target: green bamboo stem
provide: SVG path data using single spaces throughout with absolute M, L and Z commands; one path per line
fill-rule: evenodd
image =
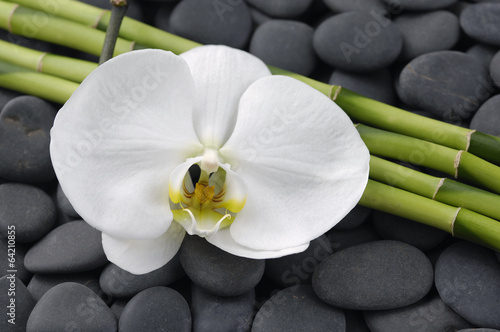
M 81 83 L 85 77 L 97 67 L 97 64 L 87 61 L 42 52 L 0 40 L 0 60 L 33 70 L 76 82 Z
M 0 86 L 10 89 L 56 102 L 62 104 L 68 99 L 78 86 L 78 84 L 67 80 L 41 73 L 25 68 L 14 65 L 0 60 Z
M 367 186 L 359 204 L 364 206 L 393 214 L 431 226 L 445 231 L 456 237 L 483 245 L 495 250 L 500 251 L 500 222 L 490 218 L 466 209 L 454 207 L 419 195 L 372 180 L 369 180 Z
M 98 56 L 100 55 L 103 47 L 105 37 L 105 33 L 99 30 L 90 28 L 77 23 L 53 16 L 28 8 L 17 6 L 16 4 L 0 1 L 0 27 L 11 32 L 25 37 L 37 39 L 72 48 Z M 135 46 L 135 42 L 128 41 L 118 37 L 114 54 L 116 55 L 133 50 Z
M 410 192 L 456 207 L 462 207 L 494 219 L 500 220 L 500 196 L 493 193 L 446 178 L 441 178 L 435 177 L 372 155 L 370 159 L 370 179 Z

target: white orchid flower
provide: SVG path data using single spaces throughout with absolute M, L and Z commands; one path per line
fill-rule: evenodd
M 176 254 L 186 233 L 205 237 L 208 242 L 232 254 L 255 259 L 274 258 L 303 251 L 311 241 L 330 229 L 354 207 L 362 195 L 368 179 L 369 152 L 346 114 L 329 98 L 298 80 L 282 76 L 273 76 L 263 62 L 248 53 L 223 46 L 200 46 L 179 56 L 160 50 L 133 51 L 111 59 L 89 75 L 57 114 L 51 133 L 51 154 L 56 173 L 65 194 L 83 219 L 101 232 L 104 250 L 110 261 L 133 274 L 142 274 L 160 268 Z M 192 180 L 189 170 L 198 167 L 200 175 Z

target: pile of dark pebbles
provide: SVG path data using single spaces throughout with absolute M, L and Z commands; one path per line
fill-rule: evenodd
M 212 246 L 202 238 L 187 236 L 178 254 L 162 268 L 144 275 L 133 275 L 106 260 L 99 233 L 80 218 L 58 185 L 49 156 L 50 129 L 59 105 L 0 88 L 0 306 L 3 310 L 0 331 L 56 332 L 61 331 L 171 331 L 175 332 L 306 331 L 388 332 L 395 331 L 500 331 L 500 253 L 453 237 L 442 231 L 388 214 L 358 206 L 335 227 L 314 241 L 305 252 L 277 259 L 255 260 L 233 256 Z M 418 0 L 136 0 L 131 3 L 128 16 L 202 43 L 223 44 L 249 51 L 269 64 L 347 88 L 377 100 L 444 121 L 500 136 L 500 3 L 496 1 Z M 88 59 L 93 57 L 60 47 L 2 32 L 0 38 L 33 48 Z M 15 273 L 9 265 L 9 229 L 15 225 Z M 91 4 L 108 8 L 109 0 L 85 0 Z

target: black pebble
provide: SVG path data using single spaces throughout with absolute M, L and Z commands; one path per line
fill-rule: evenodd
M 0 331 L 11 332 L 25 332 L 29 316 L 33 309 L 36 303 L 24 284 L 16 277 L 16 273 L 12 274 L 8 273 L 8 274 L 0 278 L 0 305 L 2 309 L 2 317 L 0 320 Z

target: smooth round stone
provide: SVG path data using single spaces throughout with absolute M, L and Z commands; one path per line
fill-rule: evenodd
M 130 299 L 116 299 L 113 303 L 110 308 L 114 315 L 118 321 L 121 316 L 122 312 L 129 300 Z
M 11 100 L 5 105 L 0 114 L 0 177 L 14 182 L 33 183 L 44 183 L 53 180 L 55 176 L 49 154 L 50 132 L 56 112 L 50 104 L 39 98 L 31 96 L 21 96 Z
M 35 306 L 28 320 L 26 332 L 65 331 L 108 332 L 117 331 L 117 323 L 113 314 L 106 304 L 92 291 L 88 288 L 78 283 L 69 282 L 58 285 L 50 289 L 38 302 Z
M 408 332 L 417 332 L 422 331 L 431 332 L 454 331 L 465 328 L 472 327 L 472 325 L 466 321 L 445 304 L 437 295 L 429 299 L 426 298 L 412 305 L 397 309 L 377 311 L 365 311 L 364 316 L 367 324 L 371 332 L 403 331 Z
M 56 194 L 57 205 L 61 210 L 64 213 L 68 216 L 72 218 L 79 218 L 78 214 L 75 210 L 62 190 L 61 186 L 58 183 Z
M 469 242 L 463 241 L 449 246 L 440 256 L 435 266 L 435 284 L 441 299 L 463 318 L 476 326 L 500 329 L 500 308 L 499 304 L 500 294 L 500 264 L 491 250 Z
M 16 242 L 23 243 L 30 243 L 38 240 L 48 233 L 54 225 L 56 220 L 56 209 L 49 195 L 40 189 L 36 187 L 29 185 L 14 183 L 5 183 L 0 185 L 0 233 L 6 237 L 10 230 L 15 231 L 15 236 Z
M 334 253 L 328 239 L 324 234 L 316 239 L 310 242 L 309 247 L 304 251 L 300 253 L 285 256 L 280 258 L 270 259 L 266 260 L 265 269 L 266 276 L 281 286 L 286 287 L 302 284 L 311 284 L 312 275 L 315 269 L 320 262 Z
M 471 120 L 470 124 L 470 128 L 480 131 L 484 133 L 496 136 L 500 136 L 500 95 L 495 95 L 482 104 Z
M 497 23 L 500 22 L 500 3 L 478 3 L 466 7 L 460 14 L 460 24 L 465 33 L 469 36 L 483 43 L 496 46 L 500 46 L 500 25 Z
M 175 8 L 170 17 L 170 26 L 172 33 L 198 42 L 204 44 L 221 44 L 237 48 L 242 48 L 246 45 L 251 33 L 252 25 L 251 17 L 247 6 L 243 0 L 232 0 L 228 1 L 218 0 L 211 1 L 199 0 L 182 0 Z
M 364 243 L 380 240 L 382 239 L 373 226 L 371 222 L 364 222 L 359 226 L 355 228 L 346 230 L 336 230 L 336 227 L 334 227 L 325 234 L 329 240 L 334 251 L 340 251 L 344 249 Z
M 373 71 L 386 67 L 395 61 L 399 55 L 403 44 L 403 40 L 400 32 L 392 22 L 383 16 L 374 12 L 369 13 L 365 12 L 352 11 L 335 15 L 322 22 L 315 31 L 313 39 L 313 45 L 316 52 L 322 60 L 334 67 L 347 71 L 362 72 Z
M 154 26 L 165 31 L 170 32 L 170 17 L 177 3 L 169 2 L 167 3 L 162 3 L 162 4 L 159 8 L 155 9 L 154 20 Z
M 373 72 L 365 73 L 354 73 L 341 70 L 334 70 L 329 80 L 329 84 L 335 85 L 339 85 L 371 99 L 377 100 L 387 104 L 395 104 L 396 100 L 395 92 L 393 86 L 393 81 L 391 73 L 387 68 L 384 68 Z
M 36 302 L 20 279 L 16 278 L 15 274 L 8 274 L 0 278 L 0 289 L 2 290 L 0 293 L 0 305 L 3 311 L 2 318 L 0 321 L 0 330 L 8 332 L 26 332 L 26 325 L 30 314 L 36 303 Z
M 191 309 L 193 324 L 193 332 L 239 332 L 250 331 L 251 326 L 254 315 L 255 303 L 255 291 L 253 289 L 248 292 L 238 296 L 223 297 L 210 294 L 201 288 L 193 284 L 191 296 Z
M 403 37 L 403 47 L 400 56 L 400 60 L 407 61 L 423 54 L 435 51 L 451 49 L 457 42 L 460 36 L 460 28 L 458 19 L 455 15 L 448 11 L 441 10 L 432 12 L 424 13 L 404 14 L 395 18 L 394 23 L 401 33 Z
M 447 7 L 452 5 L 458 1 L 456 0 L 383 0 L 386 4 L 390 5 L 394 5 L 402 8 L 402 10 L 409 11 L 413 10 L 420 11 L 425 11 L 438 9 Z
M 253 23 L 254 23 L 254 25 L 258 26 L 274 19 L 269 16 L 254 8 L 250 7 L 249 9 Z
M 389 240 L 395 240 L 407 243 L 423 251 L 426 251 L 436 247 L 444 241 L 448 237 L 448 233 L 433 227 L 394 215 L 378 211 L 373 211 L 373 223 L 375 228 L 382 238 Z
M 180 260 L 181 264 L 189 278 L 196 284 L 215 295 L 224 296 L 235 296 L 243 294 L 254 288 L 261 279 L 264 272 L 265 264 L 265 260 L 252 259 L 236 256 L 228 253 L 212 245 L 202 238 L 197 236 L 190 236 L 186 235 L 180 249 Z
M 191 332 L 191 315 L 189 307 L 184 298 L 177 292 L 170 288 L 159 286 L 146 289 L 135 296 L 127 303 L 121 314 L 119 321 L 119 332 L 135 332 L 139 331 L 158 332 Z
M 254 33 L 251 39 L 250 46 L 250 53 L 258 57 L 267 64 L 306 76 L 310 75 L 314 68 L 316 63 L 316 55 L 312 45 L 312 41 L 314 32 L 313 28 L 302 22 L 286 20 L 271 20 L 259 26 Z
M 326 259 L 317 267 L 313 275 L 312 285 L 316 294 L 328 304 L 342 308 L 357 310 L 384 310 L 398 308 L 413 304 L 425 296 L 431 288 L 433 281 L 433 269 L 430 261 L 421 251 L 414 247 L 405 243 L 397 241 L 383 240 L 363 244 L 337 252 Z
M 246 0 L 247 3 L 268 15 L 272 17 L 281 18 L 294 18 L 306 12 L 309 7 L 312 4 L 313 0 Z M 229 0 L 229 2 L 237 3 L 243 0 Z
M 495 54 L 490 63 L 489 72 L 494 84 L 498 87 L 500 87 L 500 51 Z
M 103 250 L 100 232 L 92 227 L 82 220 L 78 220 L 64 224 L 54 229 L 42 239 L 29 249 L 25 258 L 25 265 L 28 270 L 34 273 L 44 273 L 48 274 L 57 273 L 71 273 L 86 272 L 95 269 L 104 265 L 108 262 Z
M 25 255 L 26 255 L 27 248 L 19 244 L 15 244 L 15 261 L 16 277 L 20 279 L 23 283 L 27 284 L 32 276 L 31 272 L 27 270 L 24 264 Z M 7 274 L 7 270 L 11 270 L 8 259 L 9 255 L 9 242 L 7 237 L 0 236 L 0 257 L 4 257 L 0 261 L 0 276 Z M 13 243 L 11 240 L 11 246 Z
M 165 265 L 158 269 L 145 274 L 136 275 L 122 269 L 116 265 L 111 263 L 105 267 L 101 274 L 99 282 L 103 291 L 110 296 L 120 298 L 129 298 L 148 288 L 156 286 L 166 286 L 184 276 L 185 274 L 180 264 L 179 255 L 177 255 Z
M 500 330 L 485 328 L 472 328 L 470 329 L 466 329 L 455 331 L 458 332 L 500 332 Z
M 361 205 L 357 205 L 336 225 L 332 228 L 336 231 L 345 230 L 350 230 L 355 228 L 359 226 L 365 222 L 371 215 L 372 209 L 365 207 Z
M 21 94 L 15 91 L 10 90 L 0 87 L 0 111 L 2 110 L 5 105 L 6 104 L 12 99 L 17 97 L 21 95 Z
M 386 5 L 380 0 L 324 0 L 325 4 L 334 12 L 362 11 L 370 12 L 372 10 L 379 12 L 387 11 Z
M 326 304 L 317 298 L 310 285 L 301 285 L 299 286 L 294 286 L 281 290 L 264 303 L 257 313 L 254 320 L 252 328 L 252 332 L 291 332 L 314 331 L 330 332 L 345 331 L 345 317 L 342 310 Z
M 370 332 L 365 322 L 362 311 L 352 310 L 343 309 L 346 321 L 346 332 Z
M 498 51 L 499 50 L 495 47 L 488 45 L 480 44 L 476 44 L 469 48 L 465 53 L 474 57 L 482 62 L 485 67 L 489 69 L 490 65 L 491 62 L 494 56 Z
M 467 119 L 477 110 L 482 102 L 488 98 L 492 88 L 488 80 L 488 73 L 481 62 L 473 57 L 464 53 L 456 51 L 438 51 L 419 56 L 406 65 L 399 76 L 399 96 L 403 102 L 413 107 L 430 111 L 443 119 Z
M 106 302 L 110 299 L 104 294 L 99 285 L 98 274 L 94 273 L 74 273 L 70 274 L 55 274 L 51 275 L 45 274 L 34 274 L 27 287 L 35 300 L 39 301 L 44 294 L 52 288 L 60 284 L 68 282 L 72 282 L 81 284 L 87 287 L 102 298 Z

